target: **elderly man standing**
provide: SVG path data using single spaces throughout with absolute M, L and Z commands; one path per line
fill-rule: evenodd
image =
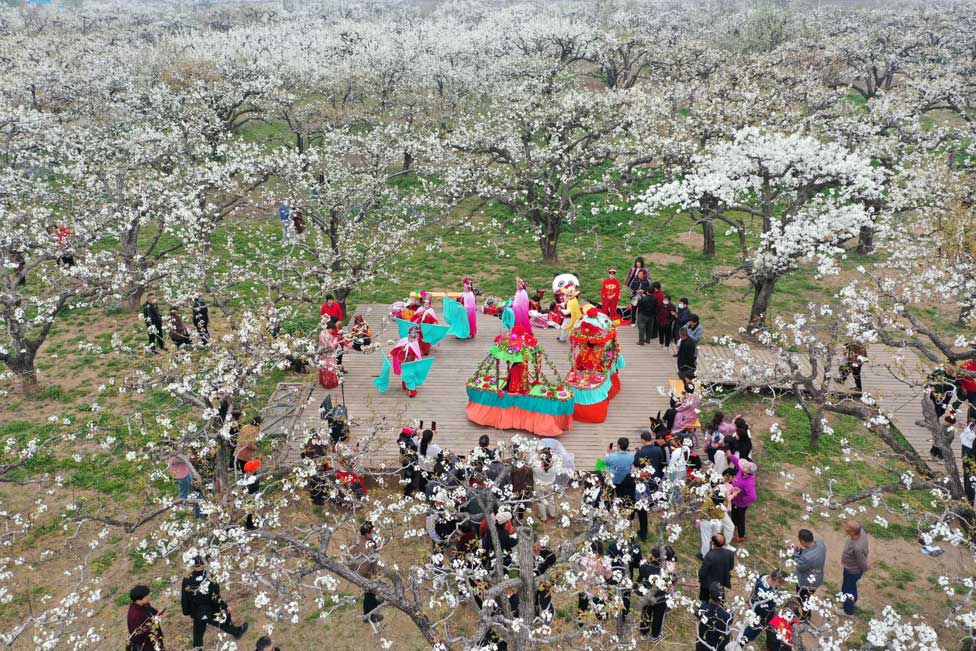
M 841 591 L 844 596 L 843 610 L 846 615 L 850 616 L 854 614 L 856 603 L 858 599 L 857 584 L 865 572 L 871 568 L 868 559 L 869 550 L 868 539 L 859 521 L 850 520 L 844 526 L 844 530 L 849 538 L 842 552 L 841 562 L 843 569 L 843 578 Z
M 798 534 L 799 544 L 792 549 L 796 565 L 797 595 L 802 605 L 802 614 L 805 620 L 810 618 L 810 611 L 806 604 L 808 600 L 822 584 L 824 579 L 824 568 L 827 552 L 825 544 L 821 541 L 816 540 L 812 532 L 807 529 L 799 529 Z

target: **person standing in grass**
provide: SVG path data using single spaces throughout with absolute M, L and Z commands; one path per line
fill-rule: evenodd
M 156 294 L 151 292 L 147 295 L 147 299 L 142 308 L 142 316 L 147 329 L 150 349 L 153 354 L 157 354 L 159 349 L 165 350 L 165 343 L 162 335 L 163 331 L 163 326 L 160 312 L 156 300 Z
M 637 272 L 635 277 L 628 283 L 631 293 L 631 322 L 632 326 L 637 325 L 639 316 L 639 302 L 641 297 L 650 294 L 651 288 L 650 283 L 647 278 L 647 273 L 645 269 L 641 268 Z M 651 313 L 652 319 L 655 313 Z
M 278 205 L 278 214 L 282 230 L 282 238 L 284 244 L 292 244 L 292 229 L 291 212 L 287 204 L 283 203 Z
M 193 560 L 193 571 L 183 579 L 181 586 L 181 605 L 183 614 L 191 618 L 193 626 L 192 633 L 192 643 L 194 648 L 202 648 L 207 625 L 214 626 L 231 635 L 237 640 L 245 634 L 249 627 L 247 621 L 241 625 L 233 625 L 228 605 L 221 596 L 219 583 L 205 571 L 205 561 L 201 556 Z
M 635 491 L 635 480 L 631 472 L 634 461 L 634 454 L 629 451 L 629 439 L 621 436 L 617 441 L 617 448 L 615 452 L 613 442 L 609 445 L 604 460 L 607 469 L 612 473 L 616 496 L 626 503 L 632 503 Z
M 638 256 L 635 260 L 632 267 L 631 267 L 625 280 L 625 284 L 629 287 L 633 281 L 637 278 L 639 272 L 643 270 L 646 278 L 647 271 L 644 259 L 642 256 Z
M 732 507 L 730 516 L 736 528 L 736 536 L 732 540 L 737 543 L 744 542 L 746 537 L 746 510 L 757 500 L 756 487 L 756 475 L 758 467 L 754 462 L 739 460 L 734 456 L 729 459 L 738 470 L 732 485 L 737 491 L 731 502 Z
M 203 345 L 208 345 L 210 340 L 209 325 L 210 324 L 208 305 L 198 296 L 193 300 L 192 311 L 193 322 Z
M 707 600 L 703 601 L 697 612 L 698 624 L 695 651 L 725 651 L 730 641 L 731 635 L 732 615 L 723 607 L 724 591 L 722 585 L 717 582 L 712 582 L 707 588 L 706 592 Z
M 845 614 L 849 616 L 853 615 L 855 611 L 855 605 L 858 600 L 858 594 L 857 585 L 864 573 L 870 569 L 870 564 L 868 559 L 869 551 L 868 539 L 860 523 L 854 520 L 849 520 L 843 528 L 849 539 L 846 543 L 842 553 L 841 561 L 843 572 L 843 578 L 841 592 L 844 596 L 843 609 Z
M 320 309 L 320 316 L 327 316 L 331 318 L 335 318 L 341 324 L 343 320 L 343 315 L 342 306 L 337 302 L 332 294 L 327 294 L 325 300 Z
M 809 619 L 810 611 L 807 605 L 807 601 L 824 582 L 824 569 L 827 553 L 825 543 L 815 540 L 813 533 L 807 529 L 801 529 L 798 533 L 798 546 L 791 546 L 796 566 L 797 594 L 801 604 L 801 611 L 804 619 Z
M 149 598 L 151 590 L 147 585 L 136 585 L 130 591 L 130 603 L 127 614 L 127 627 L 129 633 L 127 651 L 164 651 L 163 633 L 161 628 L 159 619 L 163 613 L 154 608 L 151 604 Z

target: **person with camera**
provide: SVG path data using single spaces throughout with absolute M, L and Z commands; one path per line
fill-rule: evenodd
M 281 651 L 280 647 L 276 646 L 270 636 L 263 636 L 257 639 L 255 651 Z

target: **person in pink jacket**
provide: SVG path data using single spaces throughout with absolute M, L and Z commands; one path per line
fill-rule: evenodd
M 758 467 L 755 463 L 745 460 L 739 460 L 735 455 L 729 455 L 729 461 L 738 469 L 732 484 L 736 494 L 732 498 L 730 516 L 735 526 L 736 536 L 733 540 L 737 543 L 744 542 L 746 535 L 746 512 L 749 506 L 756 501 L 756 475 Z

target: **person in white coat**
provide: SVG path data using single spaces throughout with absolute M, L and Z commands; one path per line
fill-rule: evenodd
M 539 516 L 544 522 L 557 517 L 553 496 L 558 469 L 557 464 L 553 458 L 552 449 L 547 447 L 542 447 L 533 455 L 532 466 L 534 485 L 533 490 Z

